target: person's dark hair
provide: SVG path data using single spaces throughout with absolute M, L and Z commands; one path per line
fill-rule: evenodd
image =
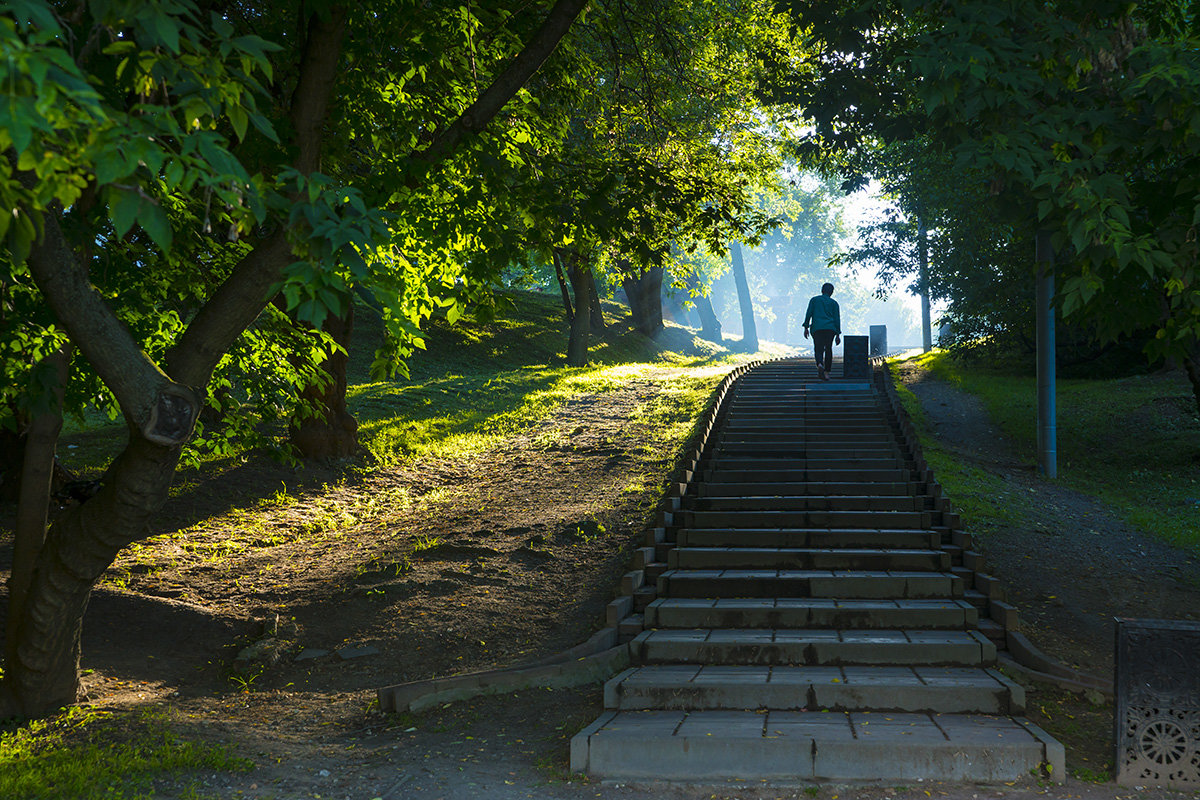
M 832 295 L 835 286 L 831 283 L 827 282 L 822 285 L 821 292 L 826 295 Z

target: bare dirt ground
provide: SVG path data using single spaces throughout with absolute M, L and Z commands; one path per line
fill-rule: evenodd
M 288 469 L 251 463 L 211 480 L 197 480 L 162 515 L 174 524 L 117 563 L 89 606 L 83 642 L 86 701 L 99 708 L 163 707 L 185 737 L 229 744 L 256 764 L 248 773 L 192 776 L 159 783 L 155 797 L 274 798 L 513 800 L 517 798 L 667 800 L 799 798 L 873 800 L 1082 798 L 1089 800 L 1185 796 L 1082 782 L 989 787 L 916 783 L 910 786 L 626 785 L 589 782 L 567 775 L 568 740 L 602 710 L 600 686 L 571 690 L 534 690 L 443 707 L 423 714 L 383 715 L 376 709 L 374 689 L 393 683 L 519 663 L 554 653 L 584 640 L 596 627 L 651 513 L 674 450 L 632 412 L 653 397 L 655 386 L 634 384 L 621 391 L 579 398 L 503 448 L 451 463 L 431 462 L 363 475 L 310 470 L 302 482 Z M 1162 601 L 1124 599 L 1122 591 L 1158 591 L 1148 561 L 1134 569 L 1121 554 L 1103 560 L 1082 543 L 1072 558 L 1063 534 L 1032 553 L 1020 540 L 1051 535 L 1013 531 L 1011 541 L 988 541 L 988 551 L 1043 646 L 1054 654 L 1100 670 L 1109 647 L 1100 619 Z M 981 442 L 975 459 L 993 447 L 997 470 L 1012 471 L 1017 487 L 1034 484 L 1024 467 L 1003 461 L 1003 445 L 965 398 L 927 399 L 939 389 L 920 376 L 910 376 L 947 441 Z M 1075 716 L 1086 740 L 1103 724 L 1107 710 L 1035 686 L 1030 705 L 1045 714 Z M 1102 515 L 1105 510 L 1054 494 L 1039 499 L 1066 515 Z M 237 653 L 256 641 L 278 661 L 232 669 Z M 1086 757 L 1101 770 L 1106 743 L 1070 744 L 1068 763 Z M 1141 536 L 1125 530 L 1112 539 L 1167 563 L 1167 557 Z M 1181 582 L 1168 599 L 1197 608 L 1195 591 Z M 286 481 L 290 497 L 238 513 L 271 493 Z M 1079 586 L 1078 565 L 1094 566 L 1095 591 Z M 1183 580 L 1196 565 L 1175 559 Z M 6 570 L 12 544 L 3 544 L 0 563 Z

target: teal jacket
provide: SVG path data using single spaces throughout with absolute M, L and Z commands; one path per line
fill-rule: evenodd
M 821 330 L 831 330 L 840 335 L 841 334 L 840 313 L 838 303 L 825 294 L 820 294 L 810 299 L 803 325 L 804 329 Z

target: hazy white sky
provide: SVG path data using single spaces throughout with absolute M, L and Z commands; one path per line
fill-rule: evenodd
M 875 181 L 870 186 L 844 198 L 843 205 L 847 227 L 855 238 L 857 228 L 883 216 L 884 211 L 891 206 L 890 202 L 879 196 L 879 186 Z M 904 286 L 898 286 L 888 298 L 887 304 L 900 304 L 910 309 L 919 325 L 920 317 L 920 302 L 918 297 L 908 292 Z M 873 290 L 877 284 L 874 271 L 870 267 L 859 272 L 856 280 Z M 931 311 L 934 328 L 934 337 L 936 341 L 936 320 L 945 307 L 935 303 Z M 912 344 L 919 344 L 919 331 L 917 331 L 917 340 Z M 909 342 L 895 342 L 895 344 L 909 344 Z M 849 246 L 854 244 L 853 238 Z

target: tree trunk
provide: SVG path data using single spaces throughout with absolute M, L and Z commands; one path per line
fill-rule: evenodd
M 303 416 L 291 426 L 290 440 L 304 459 L 344 458 L 353 455 L 358 446 L 357 422 L 347 409 L 346 400 L 348 355 L 353 324 L 353 300 L 347 300 L 347 312 L 341 317 L 328 315 L 322 327 L 342 349 L 329 353 L 320 368 L 329 380 L 321 385 L 305 387 L 300 394 L 301 408 L 307 408 L 317 416 Z
M 189 439 L 202 401 L 191 387 L 206 387 L 214 366 L 266 304 L 267 287 L 276 283 L 291 254 L 282 230 L 249 253 L 202 307 L 166 358 L 171 377 L 149 359 L 90 282 L 63 235 L 54 212 L 47 212 L 42 218 L 42 237 L 29 254 L 30 273 L 70 337 L 121 404 L 129 429 L 129 443 L 107 471 L 105 483 L 95 496 L 63 513 L 50 527 L 34 566 L 12 649 L 15 657 L 6 662 L 0 693 L 0 718 L 42 716 L 76 701 L 82 620 L 93 586 L 123 548 L 147 535 L 150 520 L 167 499 L 183 444 Z M 310 167 L 320 150 L 322 125 L 336 74 L 346 10 L 337 6 L 324 19 L 312 15 L 292 108 L 298 166 Z
M 921 306 L 921 319 L 923 351 L 928 353 L 932 348 L 932 339 L 930 307 L 928 259 L 928 238 L 925 220 L 922 216 L 918 221 L 919 283 Z
M 626 276 L 622 283 L 630 303 L 635 329 L 647 336 L 653 336 L 663 329 L 663 317 L 661 291 L 664 271 L 662 267 L 650 267 L 639 274 Z
M 20 623 L 14 659 L 6 663 L 3 692 L 0 696 L 0 718 L 44 716 L 76 701 L 82 620 L 94 582 L 102 575 L 121 549 L 146 535 L 150 521 L 167 498 L 182 447 L 158 446 L 141 437 L 136 427 L 130 426 L 130 442 L 107 473 L 105 485 L 95 497 L 66 511 L 50 526 L 46 540 L 36 561 Z
M 587 283 L 590 308 L 590 328 L 592 333 L 602 335 L 607 331 L 607 326 L 604 320 L 594 271 L 589 269 L 587 275 Z
M 553 258 L 557 280 L 560 288 L 566 319 L 569 324 L 573 322 L 574 314 L 567 282 L 564 272 L 563 264 L 564 262 L 563 250 L 559 248 L 554 248 L 553 253 Z
M 574 367 L 586 366 L 588 362 L 588 342 L 591 324 L 590 319 L 592 312 L 588 287 L 591 280 L 590 259 L 585 255 L 575 250 L 568 259 L 568 273 L 575 299 L 575 314 L 571 324 L 567 353 L 567 365 Z
M 62 425 L 62 410 L 69 359 L 64 348 L 47 357 L 42 367 L 54 371 L 54 398 L 47 408 L 32 419 L 26 434 L 16 520 L 14 527 L 13 563 L 8 585 L 9 592 L 5 648 L 6 663 L 15 663 L 17 644 L 20 640 L 21 615 L 29 589 L 37 557 L 45 541 L 49 505 L 55 470 L 55 452 Z
M 758 352 L 759 344 L 750 293 L 740 243 L 734 240 L 730 247 L 731 261 L 737 289 L 742 321 L 743 330 L 742 349 L 748 352 Z
M 1192 387 L 1197 406 L 1197 411 L 1200 412 L 1200 351 L 1194 346 L 1188 355 L 1182 359 L 1185 370 Z
M 696 307 L 701 323 L 700 337 L 719 344 L 723 342 L 721 324 L 716 314 L 709 296 L 705 295 L 698 295 L 695 299 Z
M 0 429 L 0 500 L 14 502 L 18 500 L 19 489 L 24 460 L 25 436 L 18 432 L 6 429 Z

